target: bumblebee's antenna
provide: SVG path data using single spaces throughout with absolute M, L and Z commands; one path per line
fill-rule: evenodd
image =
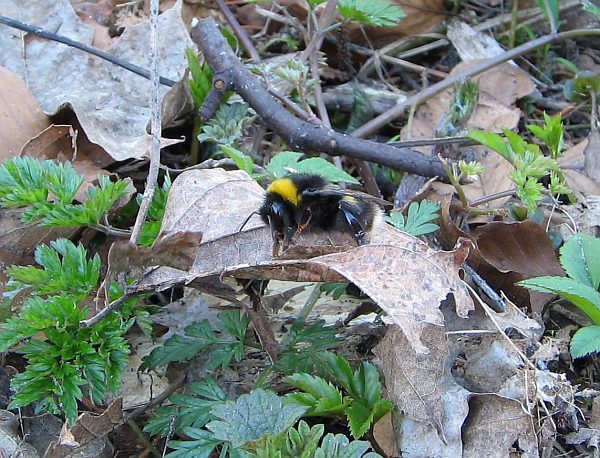
M 241 232 L 246 225 L 249 221 L 254 215 L 258 215 L 260 214 L 259 211 L 256 210 L 252 212 L 249 215 L 242 224 L 237 231 L 238 233 Z

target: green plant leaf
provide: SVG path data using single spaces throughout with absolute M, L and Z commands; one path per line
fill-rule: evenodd
M 527 126 L 530 131 L 539 139 L 547 145 L 553 159 L 558 159 L 562 154 L 564 143 L 564 131 L 562 121 L 560 114 L 554 117 L 551 117 L 544 113 L 544 123 L 542 126 L 532 125 Z
M 484 145 L 500 154 L 505 159 L 512 163 L 512 153 L 508 145 L 501 135 L 496 133 L 488 132 L 480 130 L 471 130 L 466 136 Z
M 430 222 L 440 218 L 439 212 L 440 208 L 437 204 L 426 200 L 419 202 L 413 202 L 409 205 L 407 218 L 405 219 L 401 212 L 393 212 L 385 219 L 398 229 L 408 233 L 414 236 L 418 236 L 434 232 L 439 229 L 439 226 Z
M 296 373 L 286 378 L 286 381 L 293 386 L 304 391 L 301 393 L 291 393 L 286 396 L 286 402 L 292 402 L 310 409 L 304 415 L 317 416 L 332 416 L 342 414 L 351 401 L 348 399 L 344 399 L 341 392 L 334 386 L 322 378 L 304 373 Z
M 6 271 L 11 278 L 7 286 L 8 291 L 19 291 L 25 288 L 32 288 L 33 292 L 40 295 L 69 294 L 81 299 L 90 295 L 95 289 L 99 280 L 100 262 L 100 257 L 96 254 L 91 260 L 87 261 L 87 252 L 84 246 L 80 244 L 76 246 L 68 239 L 60 238 L 51 242 L 50 246 L 44 245 L 37 245 L 34 256 L 36 262 L 43 267 L 42 269 L 32 266 L 9 266 Z
M 577 233 L 560 248 L 560 261 L 568 276 L 579 282 L 596 290 L 600 289 L 600 239 L 584 233 Z
M 48 174 L 53 170 L 56 165 L 51 161 L 40 161 L 27 156 L 10 159 L 2 163 L 0 167 L 0 205 L 10 207 L 15 207 L 31 205 L 35 203 L 46 202 L 48 195 L 48 189 L 46 185 Z
M 376 26 L 395 26 L 406 14 L 397 6 L 386 0 L 340 0 L 338 5 L 341 14 L 347 19 L 356 21 L 367 25 Z
M 552 32 L 554 33 L 558 32 L 559 16 L 558 0 L 536 0 L 537 5 L 542 11 L 548 20 L 551 26 Z
M 192 358 L 208 347 L 212 343 L 205 340 L 198 340 L 178 335 L 174 335 L 168 339 L 162 347 L 155 348 L 148 356 L 144 357 L 140 370 L 145 371 L 159 366 L 163 366 L 174 361 L 186 361 Z
M 335 434 L 329 433 L 324 437 L 320 448 L 315 453 L 314 458 L 373 458 L 380 457 L 380 455 L 373 452 L 367 452 L 370 448 L 369 442 L 363 441 L 354 441 L 350 442 L 348 438 L 342 434 Z
M 191 79 L 188 80 L 192 97 L 194 101 L 194 107 L 196 111 L 201 107 L 206 97 L 212 88 L 212 72 L 210 66 L 205 62 L 200 65 L 197 54 L 192 50 L 194 49 L 186 48 L 185 52 L 190 72 Z
M 177 450 L 165 456 L 172 458 L 207 458 L 211 457 L 213 450 L 222 442 L 218 440 L 215 440 L 210 432 L 203 429 L 188 427 L 184 428 L 184 433 L 192 440 L 178 441 L 169 441 L 169 447 Z
M 253 159 L 249 156 L 245 154 L 241 151 L 228 145 L 220 144 L 219 146 L 222 152 L 232 159 L 233 159 L 239 169 L 246 172 L 251 175 L 253 174 L 254 166 Z
M 298 163 L 303 154 L 301 153 L 290 151 L 281 151 L 271 158 L 271 159 L 265 168 L 273 178 L 281 178 L 292 173 L 294 173 Z
M 212 142 L 230 146 L 236 144 L 243 134 L 243 128 L 251 121 L 252 117 L 247 115 L 249 104 L 236 102 L 230 104 L 222 103 L 213 118 L 209 122 L 202 126 L 202 132 L 198 137 L 199 142 Z
M 570 346 L 571 354 L 574 359 L 580 358 L 596 352 L 600 351 L 600 325 L 595 325 L 593 326 L 589 326 L 583 327 L 576 331 L 572 338 Z
M 256 389 L 250 393 L 241 396 L 235 401 L 228 401 L 213 408 L 211 412 L 218 420 L 211 421 L 206 426 L 213 434 L 214 438 L 223 441 L 228 441 L 236 448 L 253 441 L 259 440 L 267 434 L 274 436 L 281 434 L 294 424 L 307 409 L 297 405 L 283 405 L 282 400 L 273 392 L 260 389 Z
M 521 281 L 516 284 L 541 292 L 557 294 L 570 301 L 582 310 L 596 325 L 600 325 L 600 293 L 596 290 L 571 278 L 563 277 L 553 277 L 548 276 L 533 278 Z
M 335 182 L 345 182 L 355 184 L 359 183 L 356 179 L 342 170 L 338 169 L 336 166 L 322 158 L 318 157 L 300 160 L 301 153 L 289 151 L 282 151 L 272 158 L 265 168 L 273 178 L 280 178 L 293 173 L 309 173 L 318 174 L 330 181 Z
M 327 295 L 331 295 L 334 300 L 338 300 L 342 295 L 346 293 L 346 290 L 348 286 L 348 282 L 326 282 L 321 284 L 320 291 Z
M 598 18 L 600 19 L 600 8 L 596 5 L 590 0 L 582 0 L 581 3 L 583 9 L 588 12 L 594 15 Z

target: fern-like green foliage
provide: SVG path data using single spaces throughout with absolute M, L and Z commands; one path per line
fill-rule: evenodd
M 58 163 L 48 160 L 42 161 L 29 157 L 17 157 L 4 162 L 0 167 L 0 206 L 11 207 L 30 207 L 23 213 L 22 222 L 38 222 L 47 226 L 97 226 L 105 214 L 116 202 L 127 194 L 129 185 L 125 180 L 112 181 L 106 176 L 99 176 L 99 185 L 88 188 L 85 194 L 86 200 L 78 205 L 74 199 L 85 178 L 79 175 L 70 162 Z
M 282 343 L 282 350 L 274 369 L 285 374 L 291 374 L 297 372 L 312 372 L 315 367 L 320 363 L 319 355 L 323 352 L 337 347 L 344 341 L 337 336 L 338 330 L 333 326 L 326 326 L 324 320 L 319 320 L 307 326 L 303 318 L 297 318 L 292 324 L 288 332 L 284 337 Z
M 340 0 L 338 4 L 340 12 L 345 19 L 359 22 L 363 24 L 374 26 L 395 26 L 406 14 L 397 6 L 386 0 Z
M 142 246 L 151 246 L 159 234 L 171 185 L 171 181 L 169 175 L 167 174 L 164 179 L 163 184 L 155 190 L 152 201 L 148 209 L 147 217 L 142 227 L 138 243 Z M 140 205 L 143 197 L 140 193 L 136 197 L 137 204 Z
M 564 178 L 556 159 L 561 155 L 563 143 L 563 127 L 561 117 L 551 118 L 545 115 L 545 123 L 541 126 L 528 126 L 534 135 L 545 143 L 550 156 L 545 156 L 538 145 L 526 142 L 520 135 L 508 130 L 504 130 L 504 138 L 498 134 L 482 131 L 471 131 L 467 136 L 497 152 L 514 166 L 515 170 L 507 175 L 517 186 L 517 195 L 522 202 L 526 204 L 531 214 L 535 212 L 537 202 L 541 200 L 543 196 L 544 187 L 540 179 L 549 175 L 550 179 L 549 191 L 553 195 L 567 194 L 572 202 L 574 197 Z
M 574 334 L 571 343 L 571 353 L 574 358 L 578 358 L 600 350 L 600 240 L 587 234 L 578 233 L 574 237 L 564 244 L 560 251 L 560 262 L 568 277 L 536 277 L 519 282 L 519 285 L 541 292 L 557 294 L 573 303 L 585 313 L 595 325 L 593 326 L 583 327 Z
M 64 413 L 71 426 L 78 416 L 77 401 L 83 397 L 82 388 L 87 387 L 89 399 L 96 403 L 104 403 L 107 390 L 114 394 L 118 392 L 123 372 L 128 361 L 129 345 L 123 336 L 133 322 L 118 312 L 114 312 L 92 327 L 82 328 L 78 324 L 87 317 L 87 309 L 82 303 L 95 289 L 99 277 L 100 261 L 97 255 L 89 262 L 86 251 L 81 245 L 77 246 L 67 239 L 58 239 L 49 246 L 40 245 L 36 250 L 35 259 L 43 268 L 15 266 L 7 268 L 7 272 L 11 277 L 9 284 L 13 292 L 26 289 L 32 291 L 17 315 L 11 317 L 0 325 L 0 352 L 6 351 L 17 344 L 21 344 L 15 351 L 23 354 L 28 363 L 26 369 L 11 380 L 11 389 L 15 392 L 9 408 L 16 408 L 35 403 L 37 412 Z
M 212 71 L 209 65 L 205 62 L 201 64 L 196 53 L 188 47 L 185 52 L 191 77 L 188 81 L 192 97 L 194 101 L 194 107 L 196 111 L 201 107 L 207 95 L 212 89 Z
M 408 212 L 406 219 L 400 211 L 393 211 L 386 217 L 386 221 L 398 229 L 416 237 L 422 235 L 434 232 L 439 229 L 438 225 L 431 223 L 440 217 L 439 213 L 440 207 L 436 204 L 426 200 L 419 202 L 413 202 L 409 205 Z
M 220 366 L 224 368 L 230 364 L 232 360 L 240 361 L 244 355 L 244 342 L 249 320 L 246 315 L 241 315 L 239 310 L 229 310 L 220 313 L 218 326 L 224 335 L 220 335 L 214 332 L 207 320 L 193 324 L 185 328 L 186 336 L 176 335 L 169 338 L 162 347 L 155 348 L 145 359 L 139 369 L 146 370 L 165 365 L 174 361 L 186 361 L 205 351 L 210 348 L 210 356 L 208 367 L 214 369 Z

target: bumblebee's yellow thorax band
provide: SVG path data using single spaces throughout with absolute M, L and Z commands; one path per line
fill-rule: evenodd
M 267 193 L 273 193 L 281 196 L 285 200 L 293 204 L 293 205 L 297 205 L 300 201 L 300 197 L 297 186 L 293 182 L 290 178 L 279 178 L 272 182 L 267 189 Z

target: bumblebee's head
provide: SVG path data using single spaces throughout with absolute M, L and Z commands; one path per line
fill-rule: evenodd
M 284 250 L 288 246 L 291 239 L 298 227 L 297 215 L 303 202 L 303 194 L 307 191 L 311 191 L 322 188 L 327 184 L 326 180 L 319 175 L 303 174 L 296 174 L 274 180 L 267 189 L 265 199 L 259 211 L 259 213 L 264 222 L 269 225 L 275 242 L 283 241 L 283 246 Z

